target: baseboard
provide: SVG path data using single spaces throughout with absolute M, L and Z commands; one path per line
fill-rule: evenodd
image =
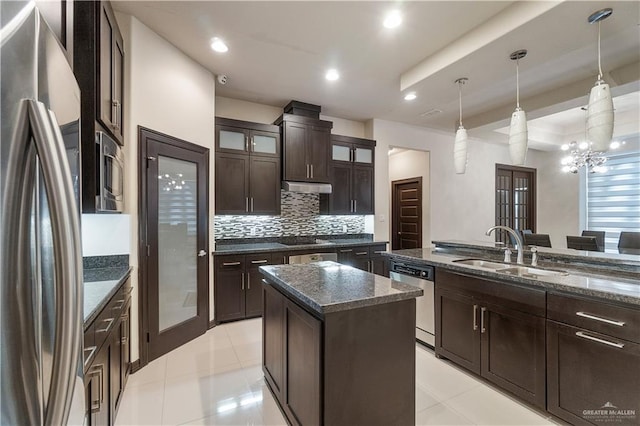
M 138 359 L 130 364 L 131 366 L 131 372 L 132 374 L 136 372 L 141 369 L 141 364 L 140 359 Z
M 213 328 L 218 324 L 216 320 L 213 320 L 209 321 L 208 325 L 208 329 L 212 329 Z

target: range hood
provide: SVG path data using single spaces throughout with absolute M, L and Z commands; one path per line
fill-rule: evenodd
M 325 183 L 296 182 L 290 181 L 282 181 L 282 189 L 286 191 L 294 192 L 309 193 L 319 193 L 328 194 L 332 193 L 332 188 L 331 184 Z

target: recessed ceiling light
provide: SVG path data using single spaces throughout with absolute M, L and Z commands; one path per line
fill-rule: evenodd
M 335 69 L 329 69 L 326 74 L 325 77 L 327 80 L 332 81 L 338 80 L 340 76 L 339 75 L 338 71 Z
M 405 100 L 409 101 L 413 100 L 417 98 L 417 96 L 415 92 L 409 92 L 411 93 L 407 93 L 404 97 Z
M 384 27 L 389 28 L 395 28 L 399 26 L 402 22 L 402 17 L 399 11 L 397 10 L 393 10 L 387 14 L 383 22 Z
M 217 37 L 214 37 L 211 43 L 211 48 L 215 51 L 221 53 L 227 52 L 228 48 L 224 41 Z

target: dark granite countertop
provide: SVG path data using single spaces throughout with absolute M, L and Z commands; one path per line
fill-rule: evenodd
M 453 262 L 456 260 L 479 256 L 471 256 L 463 254 L 444 253 L 431 248 L 392 251 L 385 254 L 391 257 L 406 261 L 422 263 L 443 268 L 448 270 L 486 278 L 521 284 L 599 298 L 611 302 L 620 302 L 640 306 L 640 281 L 636 279 L 584 272 L 585 271 L 572 271 L 568 265 L 559 268 L 567 271 L 570 275 L 548 276 L 519 276 L 509 275 L 480 267 L 462 264 Z M 513 263 L 505 266 L 518 266 Z M 547 265 L 539 267 L 544 269 Z
M 260 271 L 277 287 L 300 303 L 321 316 L 328 313 L 387 303 L 419 297 L 424 293 L 420 288 L 395 281 L 348 266 L 326 261 L 307 264 L 261 266 Z
M 131 271 L 130 267 L 119 266 L 113 267 L 90 269 L 85 269 L 83 274 L 84 282 L 84 324 L 85 328 L 90 325 L 111 298 L 118 290 L 129 276 Z
M 355 246 L 383 244 L 387 244 L 389 241 L 376 241 L 369 239 L 362 238 L 362 239 L 355 238 L 351 239 L 334 239 L 318 240 L 322 242 L 304 244 L 296 243 L 295 245 L 291 245 L 275 242 L 238 243 L 228 244 L 216 244 L 213 255 L 247 254 L 269 252 L 281 252 L 318 249 L 322 250 Z

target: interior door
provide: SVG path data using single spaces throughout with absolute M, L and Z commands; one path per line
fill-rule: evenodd
M 392 207 L 392 250 L 418 248 L 422 247 L 422 177 L 416 177 L 392 182 L 392 192 L 393 196 Z
M 519 230 L 531 230 L 534 234 L 536 231 L 536 220 L 535 216 L 536 206 L 536 169 L 496 164 L 495 180 L 495 224 L 507 226 Z M 510 242 L 508 233 L 497 229 L 496 236 L 496 241 L 500 241 L 506 244 Z
M 141 129 L 141 143 L 147 156 L 146 187 L 146 224 L 147 259 L 143 284 L 146 288 L 145 295 L 147 322 L 148 362 L 206 332 L 208 325 L 208 283 L 209 279 L 208 250 L 208 149 L 143 129 Z

